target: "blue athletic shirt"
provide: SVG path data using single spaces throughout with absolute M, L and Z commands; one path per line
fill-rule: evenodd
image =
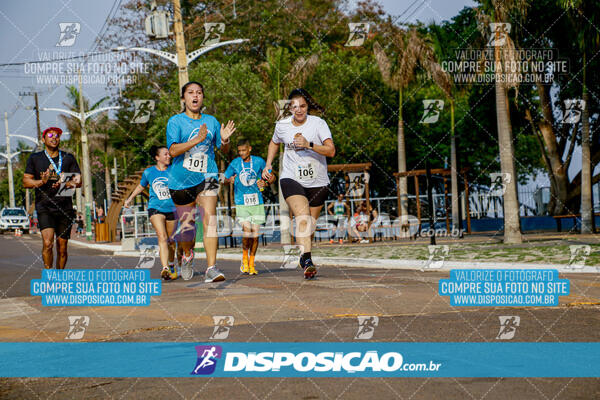
M 170 148 L 172 144 L 184 143 L 197 136 L 202 124 L 206 124 L 208 132 L 205 140 L 186 152 L 172 159 L 172 163 L 168 170 L 169 172 L 168 180 L 170 189 L 179 190 L 193 187 L 201 183 L 205 180 L 205 175 L 217 177 L 218 173 L 218 169 L 215 159 L 214 147 L 220 148 L 221 144 L 220 128 L 220 124 L 214 116 L 206 114 L 202 114 L 200 119 L 193 119 L 189 117 L 184 113 L 180 113 L 171 117 L 167 124 L 167 148 Z M 193 154 L 204 153 L 207 157 L 206 173 L 190 171 L 184 167 L 184 160 Z
M 234 182 L 234 196 L 236 205 L 254 205 L 254 201 L 257 200 L 256 204 L 264 204 L 262 195 L 256 183 L 258 179 L 261 179 L 262 172 L 266 165 L 265 160 L 260 157 L 250 155 L 251 162 L 243 162 L 241 157 L 235 158 L 226 169 L 225 174 L 225 178 L 229 178 L 236 174 Z M 258 199 L 253 199 L 255 193 Z M 246 195 L 246 203 L 243 195 Z
M 168 169 L 164 171 L 159 171 L 155 165 L 144 170 L 140 183 L 141 186 L 145 187 L 149 186 L 149 195 L 148 209 L 155 209 L 161 212 L 175 212 L 175 206 L 171 198 L 168 186 Z

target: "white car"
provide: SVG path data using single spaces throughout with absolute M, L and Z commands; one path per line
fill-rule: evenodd
M 29 233 L 30 223 L 29 217 L 26 212 L 23 208 L 4 208 L 0 213 L 0 233 L 3 233 L 8 230 L 21 229 L 25 233 Z

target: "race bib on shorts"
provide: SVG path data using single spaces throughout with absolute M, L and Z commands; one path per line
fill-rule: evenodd
M 208 158 L 207 154 L 203 153 L 195 153 L 193 154 L 187 155 L 185 159 L 183 164 L 184 168 L 192 172 L 206 173 L 207 171 Z
M 259 203 L 258 195 L 257 193 L 253 193 L 251 194 L 245 194 L 243 195 L 244 201 L 244 205 L 247 206 L 251 206 L 258 205 Z
M 299 165 L 296 170 L 296 178 L 300 181 L 310 181 L 315 179 L 316 175 L 315 166 L 311 163 L 306 164 L 308 165 Z

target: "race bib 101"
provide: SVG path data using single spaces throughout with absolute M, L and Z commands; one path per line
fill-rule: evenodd
M 196 153 L 186 156 L 183 164 L 184 168 L 192 172 L 207 173 L 208 156 L 204 153 Z

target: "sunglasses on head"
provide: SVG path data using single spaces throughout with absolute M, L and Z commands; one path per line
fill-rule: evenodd
M 60 134 L 55 132 L 48 132 L 46 135 L 46 137 L 51 138 L 57 137 L 58 139 L 60 136 Z

